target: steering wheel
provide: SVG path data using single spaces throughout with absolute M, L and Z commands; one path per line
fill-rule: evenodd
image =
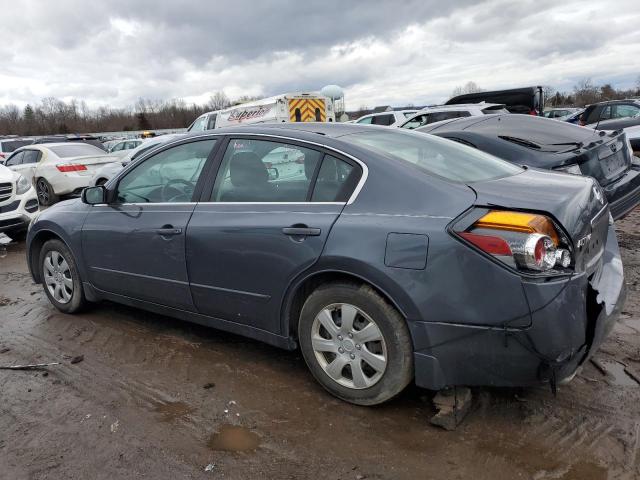
M 165 202 L 182 201 L 190 201 L 192 197 L 195 187 L 193 183 L 183 179 L 171 179 L 161 187 L 161 197 Z M 185 188 L 181 189 L 174 187 L 178 184 L 182 184 Z M 183 198 L 180 197 L 187 197 Z

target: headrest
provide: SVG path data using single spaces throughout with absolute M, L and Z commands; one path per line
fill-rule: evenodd
M 267 183 L 269 177 L 268 172 L 265 166 L 255 153 L 251 152 L 238 152 L 233 155 L 230 161 L 230 179 L 233 186 L 238 187 L 248 186 Z

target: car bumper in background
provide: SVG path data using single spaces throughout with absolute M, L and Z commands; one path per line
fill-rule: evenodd
M 38 211 L 38 201 L 35 191 L 32 187 L 28 192 L 19 196 L 15 196 L 9 201 L 0 207 L 0 232 L 4 232 L 8 231 L 26 229 L 35 213 Z
M 623 217 L 640 204 L 640 167 L 634 165 L 620 179 L 602 188 L 609 202 L 611 214 L 616 221 Z
M 428 322 L 409 322 L 417 349 L 414 355 L 416 382 L 419 386 L 435 390 L 454 385 L 487 385 L 507 387 L 534 385 L 547 382 L 556 383 L 571 376 L 599 347 L 613 328 L 625 300 L 625 290 L 622 264 L 614 229 L 610 226 L 601 266 L 591 277 L 584 273 L 553 281 L 539 282 L 523 280 L 523 286 L 531 311 L 531 325 L 526 328 L 469 326 Z

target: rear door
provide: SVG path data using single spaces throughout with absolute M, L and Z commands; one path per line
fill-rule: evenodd
M 192 296 L 199 313 L 280 334 L 280 307 L 286 290 L 292 280 L 316 261 L 321 253 L 329 233 L 361 175 L 360 167 L 353 161 L 331 155 L 321 149 L 298 142 L 260 137 L 230 138 L 225 148 L 220 148 L 217 175 L 193 213 L 187 231 L 187 260 Z M 286 152 L 286 159 L 276 163 L 273 158 Z

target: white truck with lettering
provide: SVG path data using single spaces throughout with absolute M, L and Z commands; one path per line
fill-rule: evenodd
M 335 116 L 332 101 L 328 98 L 316 93 L 289 93 L 234 106 L 223 110 L 208 112 L 200 116 L 188 127 L 187 131 L 194 132 L 209 130 L 235 125 L 240 125 L 256 123 L 291 122 L 335 122 Z

